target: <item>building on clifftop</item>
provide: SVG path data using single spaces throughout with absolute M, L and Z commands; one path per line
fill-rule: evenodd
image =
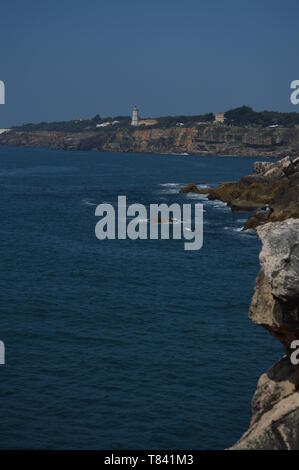
M 215 117 L 215 121 L 213 122 L 218 123 L 219 123 L 223 124 L 225 121 L 225 113 L 221 112 L 220 112 L 218 113 L 217 113 Z
M 137 106 L 135 105 L 133 109 L 131 125 L 134 126 L 138 126 L 139 122 L 139 115 Z

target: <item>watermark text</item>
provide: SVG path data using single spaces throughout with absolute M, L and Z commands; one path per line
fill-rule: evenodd
M 118 196 L 117 214 L 113 205 L 106 203 L 99 204 L 96 209 L 95 215 L 101 219 L 96 223 L 95 231 L 96 237 L 100 240 L 130 239 L 135 240 L 140 239 L 145 240 L 147 239 L 156 240 L 160 239 L 165 240 L 171 239 L 178 240 L 185 239 L 184 250 L 198 250 L 202 248 L 203 244 L 203 205 L 198 203 L 193 206 L 190 204 L 183 204 L 182 207 L 176 203 L 170 205 L 164 204 L 149 204 L 149 214 L 147 207 L 142 204 L 137 203 L 127 206 L 126 196 Z
M 290 88 L 295 91 L 293 91 L 290 96 L 290 100 L 293 105 L 298 105 L 299 103 L 299 80 L 293 80 L 290 85 Z
M 4 82 L 0 80 L 0 104 L 5 104 L 5 86 Z
M 5 346 L 4 342 L 0 340 L 0 365 L 4 365 L 5 363 Z

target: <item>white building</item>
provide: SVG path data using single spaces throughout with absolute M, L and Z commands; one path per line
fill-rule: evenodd
M 137 106 L 135 105 L 133 109 L 131 125 L 134 126 L 138 126 L 139 122 L 139 115 Z
M 219 123 L 223 124 L 225 121 L 225 113 L 221 112 L 220 112 L 218 113 L 217 113 L 215 117 L 215 121 L 213 122 L 218 123 Z
M 104 122 L 96 125 L 97 128 L 101 128 L 106 127 L 111 125 L 111 122 Z

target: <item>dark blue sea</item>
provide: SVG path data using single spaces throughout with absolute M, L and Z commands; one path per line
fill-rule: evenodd
M 232 213 L 223 203 L 207 201 L 196 195 L 183 196 L 178 193 L 181 186 L 192 181 L 207 185 L 236 180 L 252 171 L 253 158 L 201 157 L 54 151 L 38 149 L 0 148 L 0 193 L 1 215 L 0 248 L 0 338 L 6 345 L 6 365 L 0 367 L 0 447 L 24 449 L 221 449 L 232 445 L 249 426 L 250 404 L 258 377 L 282 354 L 279 344 L 260 327 L 253 325 L 248 318 L 248 310 L 258 268 L 259 242 L 255 235 L 240 232 L 247 213 Z M 200 251 L 184 251 L 183 240 L 117 240 L 99 241 L 95 236 L 95 205 L 104 202 L 116 204 L 118 195 L 126 195 L 129 203 L 175 202 L 204 203 L 204 245 Z

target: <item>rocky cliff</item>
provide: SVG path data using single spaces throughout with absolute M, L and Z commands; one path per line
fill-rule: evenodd
M 253 322 L 263 327 L 283 344 L 285 356 L 260 377 L 252 403 L 252 418 L 249 429 L 232 449 L 299 449 L 299 365 L 293 365 L 291 358 L 293 351 L 290 344 L 295 340 L 299 340 L 299 157 L 292 158 L 288 156 L 274 163 L 262 162 L 254 163 L 253 174 L 242 178 L 240 182 L 225 183 L 216 188 L 202 188 L 193 182 L 181 189 L 182 194 L 191 192 L 206 194 L 209 199 L 219 199 L 227 204 L 235 211 L 257 211 L 248 220 L 243 229 L 255 228 L 262 243 L 260 257 L 261 269 L 257 277 L 249 315 Z
M 263 245 L 260 255 L 261 270 L 257 278 L 249 315 L 253 322 L 264 327 L 282 343 L 285 351 L 285 356 L 260 377 L 252 403 L 252 418 L 249 429 L 231 449 L 299 449 L 299 365 L 292 365 L 291 358 L 292 351 L 291 346 L 292 341 L 299 339 L 299 219 L 288 219 L 282 222 L 268 223 L 258 228 L 257 231 Z
M 238 182 L 223 183 L 218 188 L 200 188 L 196 184 L 191 183 L 181 189 L 182 193 L 192 192 L 206 194 L 209 199 L 217 199 L 226 203 L 234 211 L 254 211 L 254 213 L 244 225 L 244 230 L 255 228 L 259 225 L 269 222 L 280 221 L 293 217 L 299 219 L 299 157 L 292 158 L 288 156 L 274 163 L 266 162 L 259 162 L 254 165 L 253 174 L 244 177 Z
M 124 128 L 89 130 L 82 132 L 32 131 L 13 130 L 0 136 L 0 145 L 27 146 L 71 150 L 90 150 L 128 152 L 163 153 L 183 153 L 207 155 L 264 156 L 282 156 L 288 153 L 292 154 L 299 149 L 299 128 L 264 128 L 234 127 L 210 124 L 204 124 L 191 127 L 181 128 L 176 127 L 168 128 Z

